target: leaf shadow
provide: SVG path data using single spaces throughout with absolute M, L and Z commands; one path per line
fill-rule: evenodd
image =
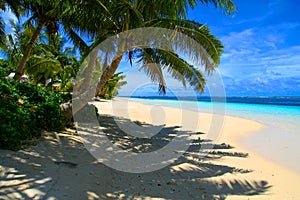
M 84 144 L 80 142 L 80 136 L 73 132 L 51 133 L 45 134 L 44 140 L 37 145 L 17 152 L 0 150 L 0 199 L 71 199 L 147 199 L 151 198 L 172 199 L 224 199 L 229 195 L 248 195 L 246 196 L 265 194 L 271 187 L 266 180 L 247 180 L 242 174 L 252 173 L 252 169 L 243 169 L 238 166 L 233 166 L 211 163 L 212 160 L 218 160 L 225 156 L 230 157 L 237 157 L 241 159 L 247 159 L 248 154 L 241 152 L 231 152 L 235 148 L 227 144 L 215 144 L 210 140 L 204 140 L 200 138 L 204 133 L 187 131 L 184 133 L 195 138 L 189 145 L 186 152 L 174 162 L 163 168 L 155 171 L 144 173 L 127 173 L 110 168 L 100 163 L 85 149 Z M 104 115 L 99 118 L 99 124 L 107 138 L 113 143 L 122 149 L 138 153 L 153 152 L 170 143 L 180 128 L 180 125 L 169 127 L 164 126 L 159 133 L 150 138 L 137 138 L 127 134 L 119 128 L 115 117 Z M 151 127 L 152 125 L 141 122 L 133 122 L 125 118 L 116 119 L 128 123 L 135 123 L 140 126 Z M 229 174 L 235 175 L 229 180 L 222 177 Z M 205 146 L 213 146 L 213 149 L 206 149 Z

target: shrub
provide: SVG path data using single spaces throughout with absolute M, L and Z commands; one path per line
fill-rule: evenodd
M 3 77 L 0 77 L 0 131 L 0 148 L 16 150 L 20 148 L 29 141 L 37 137 L 39 137 L 42 130 L 62 130 L 66 125 L 66 121 L 60 110 L 60 104 L 71 99 L 71 95 L 59 93 L 51 89 L 35 86 L 28 83 L 20 83 L 16 81 L 7 79 Z

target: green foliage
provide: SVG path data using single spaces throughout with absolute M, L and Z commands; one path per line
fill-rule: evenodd
M 113 75 L 113 76 L 106 84 L 100 92 L 99 97 L 106 99 L 110 99 L 118 95 L 118 91 L 123 85 L 127 84 L 127 82 L 122 80 L 125 78 L 125 75 L 121 72 Z
M 69 83 L 71 79 L 76 76 L 77 70 L 79 67 L 79 62 L 74 54 L 74 48 L 64 48 L 65 41 L 61 34 L 50 35 L 46 33 L 47 34 L 42 34 L 43 40 L 38 41 L 38 45 L 34 46 L 30 57 L 25 68 L 27 74 L 30 78 L 34 84 L 42 84 L 46 86 L 50 86 L 56 83 L 60 83 L 59 87 L 60 91 L 68 91 L 72 90 L 72 84 Z
M 8 76 L 11 70 L 11 69 L 7 61 L 5 60 L 0 59 L 0 77 L 4 77 Z
M 4 37 L 3 36 L 3 41 L 0 45 L 0 51 L 2 55 L 4 55 L 9 66 L 15 71 L 17 66 L 18 66 L 25 52 L 26 47 L 28 43 L 28 42 L 32 36 L 34 27 L 33 26 L 29 26 L 25 28 L 20 22 L 15 22 L 14 20 L 10 20 L 8 24 L 10 26 L 13 31 L 12 33 L 8 34 Z
M 21 83 L 1 77 L 0 80 L 0 108 L 1 106 L 0 115 L 0 121 L 1 119 L 0 128 L 1 131 L 0 136 L 0 148 L 17 150 L 33 139 L 39 137 L 42 130 L 62 130 L 66 125 L 66 121 L 60 110 L 60 104 L 71 99 L 71 95 L 58 93 L 51 89 L 43 88 L 26 83 Z
M 127 30 L 144 27 L 157 27 L 170 29 L 184 34 L 196 41 L 189 45 L 186 41 L 170 39 L 176 41 L 172 46 L 189 56 L 196 63 L 202 63 L 209 74 L 220 64 L 220 58 L 224 47 L 218 39 L 212 35 L 206 26 L 186 19 L 189 9 L 201 4 L 207 5 L 211 4 L 229 15 L 235 13 L 236 9 L 232 0 L 187 0 L 173 1 L 169 0 L 163 1 L 154 0 L 150 1 L 112 1 L 100 0 L 94 1 L 70 0 L 14 0 L 14 1 L 0 1 L 0 9 L 4 10 L 8 8 L 18 17 L 26 15 L 27 21 L 22 24 L 11 22 L 12 34 L 4 34 L 5 23 L 0 15 L 0 53 L 4 54 L 6 61 L 0 60 L 0 148 L 17 149 L 26 141 L 39 136 L 41 130 L 54 130 L 63 128 L 66 124 L 59 105 L 71 99 L 70 94 L 62 94 L 50 89 L 43 88 L 26 83 L 19 83 L 5 78 L 12 70 L 17 72 L 15 78 L 19 79 L 19 75 L 25 72 L 34 84 L 42 84 L 46 86 L 52 86 L 56 83 L 60 83 L 56 90 L 62 92 L 70 92 L 73 87 L 72 79 L 76 76 L 80 65 L 74 53 L 75 48 L 66 48 L 64 39 L 58 33 L 61 26 L 65 33 L 84 57 L 96 46 L 107 38 Z M 159 90 L 165 92 L 166 85 L 162 72 L 163 68 L 184 85 L 188 84 L 197 90 L 202 92 L 205 82 L 205 77 L 200 71 L 176 54 L 159 49 L 137 49 L 123 53 L 128 55 L 131 64 L 135 58 L 138 64 L 143 64 L 143 69 L 154 83 L 159 83 Z M 124 75 L 117 74 L 111 77 L 117 66 L 106 72 L 110 75 L 99 73 L 108 78 L 102 82 L 107 83 L 100 92 L 98 96 L 109 99 L 116 95 L 119 88 L 125 84 Z M 85 119 L 89 118 L 88 112 L 94 107 L 88 106 L 81 111 Z M 160 63 L 160 68 L 152 67 L 151 63 Z M 86 70 L 97 75 L 95 68 Z M 86 38 L 93 42 L 90 46 L 85 42 Z M 201 48 L 195 48 L 194 44 L 201 44 Z M 114 48 L 108 54 L 113 53 Z

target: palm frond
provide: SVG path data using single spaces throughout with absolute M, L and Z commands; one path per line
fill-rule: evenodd
M 11 10 L 14 15 L 19 19 L 20 17 L 23 13 L 22 7 L 22 3 L 21 1 L 11 0 L 7 0 L 5 1 L 8 6 Z
M 73 27 L 71 27 L 67 25 L 65 27 L 64 25 L 65 33 L 67 36 L 74 44 L 76 46 L 83 52 L 89 51 L 88 50 L 88 46 L 84 40 L 80 37 L 78 33 L 71 28 Z
M 223 45 L 215 36 L 211 34 L 208 27 L 193 21 L 187 20 L 161 19 L 158 19 L 147 22 L 146 26 L 150 26 L 166 28 L 170 30 L 174 30 L 175 35 L 169 36 L 169 40 L 172 40 L 175 49 L 185 54 L 197 64 L 202 64 L 205 68 L 208 73 L 212 72 L 220 63 L 220 57 L 223 52 Z
M 0 15 L 0 42 L 2 46 L 5 42 L 5 25 L 2 17 Z
M 200 0 L 201 3 L 206 5 L 211 4 L 213 4 L 217 9 L 221 9 L 225 14 L 231 15 L 235 13 L 236 13 L 236 7 L 232 0 Z
M 148 75 L 155 76 L 156 80 L 150 77 L 152 81 L 157 82 L 157 78 L 163 78 L 162 73 L 162 69 L 165 69 L 167 73 L 168 73 L 175 79 L 181 82 L 184 87 L 186 87 L 187 83 L 198 91 L 203 92 L 206 81 L 204 76 L 202 72 L 198 69 L 184 60 L 174 53 L 160 49 L 154 49 L 148 48 L 143 50 L 140 54 L 138 62 L 143 62 L 142 68 L 145 70 L 145 66 Z M 156 68 L 149 68 L 148 66 L 155 63 Z M 163 82 L 165 86 L 165 82 Z M 150 57 L 151 59 L 147 58 Z
M 166 92 L 166 84 L 161 67 L 157 61 L 157 57 L 155 57 L 155 56 L 152 49 L 145 49 L 141 50 L 136 50 L 135 54 L 136 53 L 139 52 L 137 56 L 138 61 L 137 62 L 142 64 L 141 67 L 141 68 L 146 74 L 150 79 L 153 82 L 158 84 L 159 86 L 158 91 L 165 94 Z

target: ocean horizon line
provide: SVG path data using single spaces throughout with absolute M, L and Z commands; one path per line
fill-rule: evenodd
M 179 101 L 177 100 L 188 101 L 212 102 L 229 103 L 235 103 L 256 104 L 270 105 L 289 106 L 300 106 L 300 96 L 228 96 L 224 97 L 216 96 L 214 97 L 206 96 L 156 96 L 136 95 L 138 96 L 119 96 L 117 97 L 124 98 L 140 99 L 155 100 L 174 100 Z

